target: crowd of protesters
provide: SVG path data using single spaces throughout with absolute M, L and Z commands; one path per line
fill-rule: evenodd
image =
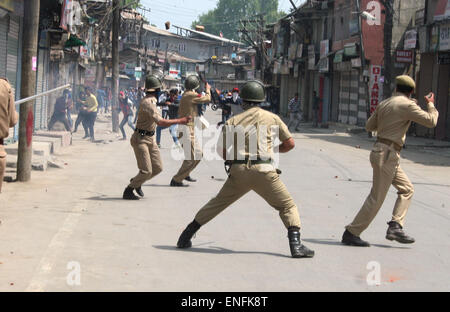
M 95 143 L 95 123 L 98 115 L 111 113 L 112 109 L 112 94 L 111 89 L 106 87 L 95 90 L 89 86 L 81 88 L 75 101 L 71 90 L 64 90 L 63 95 L 56 100 L 53 114 L 48 126 L 48 130 L 52 130 L 56 122 L 61 122 L 66 130 L 71 132 L 76 133 L 81 123 L 85 133 L 84 139 L 89 139 Z M 122 89 L 119 93 L 117 112 L 121 115 L 120 129 L 122 136 L 122 141 L 127 139 L 125 128 L 127 126 L 135 132 L 139 108 L 140 103 L 145 96 L 144 88 L 129 88 L 127 89 Z M 242 112 L 241 103 L 238 87 L 231 90 L 217 91 L 219 103 L 222 110 L 222 120 L 217 126 L 223 125 L 231 116 L 236 115 Z M 181 98 L 183 94 L 183 90 L 175 88 L 168 91 L 162 91 L 158 99 L 158 106 L 164 119 L 174 119 L 178 118 L 178 110 Z M 168 127 L 175 146 L 181 147 L 177 132 L 178 128 L 176 125 Z M 156 131 L 156 139 L 158 146 L 161 146 L 161 141 L 162 131 L 168 128 L 158 127 Z M 198 115 L 202 117 L 208 105 L 198 105 Z M 77 120 L 73 123 L 72 114 L 78 112 Z

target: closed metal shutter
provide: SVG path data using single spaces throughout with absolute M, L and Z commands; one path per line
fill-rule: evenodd
M 7 43 L 8 25 L 8 21 L 9 19 L 7 15 L 6 17 L 2 18 L 0 18 L 0 76 L 2 77 L 6 77 L 7 52 Z
M 11 16 L 10 18 L 8 35 L 7 50 L 7 57 L 6 76 L 10 82 L 11 86 L 16 87 L 17 78 L 18 72 L 17 67 L 18 63 L 19 35 L 20 28 L 19 21 L 18 17 Z
M 37 82 L 36 94 L 42 93 L 48 90 L 48 81 L 47 77 L 48 73 L 48 55 L 44 50 L 40 49 L 38 57 Z M 35 105 L 35 130 L 46 129 L 47 125 L 48 113 L 48 96 L 36 98 Z
M 349 121 L 350 91 L 350 83 L 351 77 L 350 72 L 341 72 L 340 78 L 340 82 L 339 105 L 339 112 L 338 121 L 341 123 L 348 123 Z

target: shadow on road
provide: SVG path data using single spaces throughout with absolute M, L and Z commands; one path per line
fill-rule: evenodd
M 83 200 L 98 201 L 124 201 L 122 197 L 114 197 L 100 196 L 96 196 L 94 197 L 86 198 Z
M 339 241 L 328 239 L 303 239 L 303 241 L 313 244 L 328 245 L 338 246 L 347 247 L 352 247 L 350 246 L 346 246 L 344 245 Z M 380 248 L 391 249 L 401 249 L 408 250 L 412 248 L 406 247 L 399 247 L 386 245 L 378 244 L 371 244 L 371 246 Z M 362 248 L 360 247 L 353 247 L 356 248 Z
M 162 250 L 174 251 L 183 252 L 202 253 L 213 254 L 256 254 L 273 256 L 287 258 L 292 258 L 289 256 L 275 253 L 265 252 L 261 252 L 239 251 L 235 251 L 219 247 L 215 247 L 203 248 L 194 247 L 187 249 L 180 249 L 173 246 L 153 246 L 154 248 Z

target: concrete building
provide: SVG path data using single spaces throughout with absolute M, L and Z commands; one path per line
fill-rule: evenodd
M 425 105 L 424 97 L 432 90 L 436 95 L 436 104 L 440 114 L 437 129 L 428 129 L 418 125 L 413 130 L 416 135 L 436 138 L 441 139 L 450 140 L 450 1 L 446 0 L 427 0 L 425 9 L 417 11 L 417 16 L 415 25 L 418 35 L 418 49 L 420 52 L 420 70 L 417 75 L 418 85 L 417 96 L 421 105 Z

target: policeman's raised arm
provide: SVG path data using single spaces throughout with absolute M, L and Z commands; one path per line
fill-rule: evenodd
M 434 102 L 434 94 L 431 93 L 429 97 L 425 97 L 427 104 L 427 111 L 422 110 L 420 106 L 413 102 L 410 103 L 406 108 L 405 116 L 407 119 L 422 125 L 429 128 L 433 128 L 437 126 L 438 119 L 439 113 L 435 107 Z

